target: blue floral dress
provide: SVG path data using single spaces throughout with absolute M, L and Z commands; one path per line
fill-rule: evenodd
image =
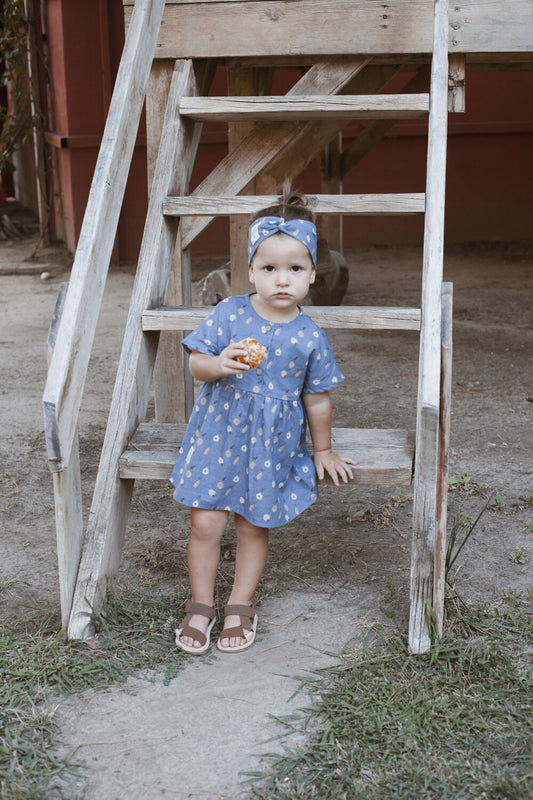
M 270 322 L 258 315 L 251 304 L 249 295 L 227 298 L 218 304 L 211 315 L 182 341 L 186 350 L 218 355 L 231 342 L 253 337 L 267 348 L 266 360 L 258 368 L 204 384 L 195 403 L 178 457 L 170 479 L 175 488 L 174 500 L 187 506 L 236 512 L 259 527 L 278 527 L 290 521 L 315 502 L 318 496 L 316 470 L 305 444 L 306 422 L 302 393 L 318 393 L 336 387 L 344 378 L 334 359 L 326 333 L 304 312 L 288 323 Z

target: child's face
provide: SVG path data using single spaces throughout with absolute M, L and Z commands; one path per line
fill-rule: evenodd
M 304 244 L 290 236 L 280 232 L 269 237 L 258 246 L 249 268 L 249 280 L 254 285 L 260 299 L 269 307 L 281 311 L 290 311 L 306 297 L 310 285 L 315 281 L 316 271 L 310 253 Z

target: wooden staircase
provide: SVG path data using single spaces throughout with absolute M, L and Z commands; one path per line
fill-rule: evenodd
M 129 504 L 136 479 L 169 479 L 193 401 L 193 384 L 185 366 L 180 344 L 183 333 L 196 327 L 210 309 L 192 306 L 190 245 L 215 216 L 227 215 L 237 222 L 278 199 L 275 194 L 248 194 L 251 184 L 268 170 L 267 184 L 277 183 L 330 143 L 351 119 L 373 120 L 368 133 L 370 139 L 399 118 L 429 118 L 426 194 L 345 195 L 328 193 L 310 197 L 315 212 L 327 218 L 357 214 L 425 214 L 422 294 L 420 308 L 311 306 L 305 310 L 323 328 L 412 331 L 419 335 L 420 349 L 416 434 L 398 430 L 333 429 L 334 448 L 356 460 L 355 483 L 393 485 L 414 483 L 413 539 L 411 581 L 410 649 L 420 653 L 431 647 L 431 618 L 441 631 L 444 583 L 443 552 L 445 538 L 451 356 L 451 286 L 442 282 L 443 230 L 448 97 L 447 0 L 436 0 L 430 93 L 418 92 L 419 77 L 404 94 L 380 94 L 393 73 L 390 67 L 373 68 L 370 56 L 340 56 L 319 57 L 285 96 L 238 95 L 226 97 L 206 97 L 211 65 L 179 59 L 173 68 L 127 326 L 89 518 L 69 612 L 68 636 L 77 639 L 91 634 L 87 614 L 104 606 L 106 593 L 118 569 Z M 188 186 L 202 122 L 215 120 L 243 126 L 229 153 L 191 194 Z M 243 287 L 246 269 L 235 248 L 231 287 Z M 152 385 L 156 392 L 157 422 L 145 422 Z

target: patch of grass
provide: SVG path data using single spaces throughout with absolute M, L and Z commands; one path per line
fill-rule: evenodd
M 306 737 L 305 747 L 266 757 L 271 767 L 266 774 L 253 774 L 253 796 L 267 800 L 385 800 L 396 797 L 408 800 L 519 800 L 533 796 L 533 744 L 530 727 L 533 709 L 533 683 L 531 669 L 532 595 L 506 598 L 494 607 L 470 606 L 449 623 L 447 633 L 426 655 L 410 656 L 404 636 L 384 633 L 371 645 L 350 657 L 343 666 L 321 671 L 314 679 L 301 685 L 315 698 L 311 708 L 303 709 L 300 723 L 287 719 L 285 735 L 293 731 Z
M 69 694 L 89 688 L 100 688 L 122 683 L 135 674 L 150 677 L 150 671 L 163 671 L 166 684 L 177 674 L 187 657 L 174 646 L 174 630 L 177 626 L 185 595 L 145 596 L 134 590 L 125 590 L 110 598 L 105 617 L 95 619 L 99 630 L 96 640 L 89 642 L 64 642 L 57 613 L 36 609 L 15 623 L 0 627 L 0 797 L 4 800 L 48 800 L 52 798 L 75 797 L 71 792 L 64 794 L 64 785 L 79 773 L 81 765 L 76 763 L 73 757 L 58 758 L 56 748 L 56 732 L 53 714 L 47 703 L 51 693 Z

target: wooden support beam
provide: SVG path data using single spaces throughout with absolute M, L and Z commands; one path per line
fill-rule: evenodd
M 442 293 L 442 326 L 441 349 L 441 394 L 439 437 L 439 462 L 437 492 L 437 524 L 435 550 L 433 604 L 436 632 L 437 636 L 442 636 L 443 630 L 446 574 L 448 474 L 451 418 L 452 360 L 453 285 L 447 282 L 443 284 Z
M 432 65 L 431 94 L 428 142 L 422 295 L 423 312 L 420 340 L 415 473 L 414 479 L 413 532 L 411 558 L 411 595 L 409 629 L 409 647 L 412 653 L 423 653 L 431 648 L 431 630 L 430 621 L 433 599 L 434 559 L 436 534 L 440 403 L 441 357 L 441 293 L 443 264 L 446 149 L 447 138 L 448 68 L 447 35 L 448 23 L 447 0 L 435 0 L 435 41 Z
M 74 597 L 68 632 L 70 638 L 84 638 L 92 631 L 87 613 L 102 610 L 107 590 L 111 585 L 118 569 L 133 483 L 119 478 L 118 461 L 140 419 L 144 419 L 147 409 L 157 347 L 157 336 L 144 334 L 140 325 L 144 309 L 159 305 L 165 296 L 171 269 L 176 237 L 177 220 L 170 220 L 161 214 L 162 199 L 170 193 L 183 194 L 188 183 L 189 167 L 196 142 L 193 123 L 182 118 L 176 113 L 180 96 L 193 94 L 197 91 L 191 63 L 177 62 L 173 76 L 153 183 L 125 335 L 92 503 Z
M 322 193 L 342 195 L 341 155 L 342 151 L 342 134 L 340 131 L 336 137 L 323 148 L 320 154 L 319 163 Z M 327 215 L 322 218 L 320 227 L 322 235 L 325 239 L 330 250 L 341 252 L 343 248 L 342 233 L 343 220 L 342 215 Z
M 158 32 L 164 7 L 164 0 L 143 0 L 137 6 L 131 22 L 118 72 L 72 269 L 68 291 L 43 396 L 46 446 L 49 458 L 61 461 L 64 466 L 68 465 L 72 444 L 76 436 L 78 416 L 97 322 L 136 136 Z
M 421 119 L 427 116 L 429 108 L 429 95 L 421 94 L 363 95 L 310 96 L 256 97 L 208 97 L 184 98 L 180 104 L 180 113 L 197 121 L 241 121 L 245 119 L 267 122 L 285 122 L 295 120 L 339 120 L 348 121 L 356 119 Z
M 385 3 L 379 0 L 277 0 L 274 8 L 269 0 L 242 0 L 231 2 L 227 0 L 208 0 L 189 3 L 168 1 L 158 43 L 158 58 L 243 58 L 300 56 L 308 54 L 316 57 L 333 53 L 390 54 L 429 54 L 433 48 L 433 0 L 414 0 Z M 449 23 L 445 34 L 450 53 L 502 53 L 532 55 L 533 3 L 529 0 L 462 0 L 451 5 Z M 132 0 L 125 0 L 126 23 L 131 16 Z M 253 36 L 243 36 L 241 31 L 253 31 Z
M 293 138 L 298 131 L 298 122 L 283 122 L 272 126 L 267 125 L 255 126 L 249 135 L 242 140 L 232 153 L 227 156 L 196 189 L 192 194 L 197 195 L 238 194 L 263 170 L 271 163 Z M 288 95 L 333 94 L 338 92 L 367 64 L 367 59 L 342 56 L 316 62 L 290 91 Z M 209 217 L 202 220 L 185 220 L 183 226 L 183 245 L 188 246 L 210 222 Z
M 160 422 L 181 422 L 189 417 L 194 401 L 193 380 L 187 367 L 187 360 L 181 344 L 184 335 L 164 332 L 160 337 L 155 366 L 153 384 L 156 419 Z M 169 305 L 191 304 L 192 300 L 191 258 L 189 249 L 182 250 L 181 241 L 181 225 L 177 231 L 177 238 L 173 256 L 171 273 L 168 284 L 165 301 Z M 157 149 L 159 146 L 171 80 L 166 73 L 159 78 L 158 100 L 164 101 L 163 110 L 159 109 L 160 117 L 156 117 L 158 126 L 153 124 L 149 139 L 153 141 L 157 140 Z M 215 64 L 209 60 L 203 60 L 194 65 L 194 70 L 198 91 L 208 94 L 215 72 Z M 194 141 L 190 152 L 195 153 L 200 140 L 202 125 L 198 123 L 194 129 Z M 193 167 L 192 157 L 187 174 L 187 189 Z M 161 89 L 168 83 L 165 96 Z M 159 112 L 155 108 L 153 116 Z
M 231 293 L 235 295 L 243 294 L 250 290 L 248 271 L 247 244 L 248 220 L 238 216 L 230 218 L 230 264 L 231 268 L 230 277 Z M 255 94 L 259 92 L 259 76 L 257 70 L 253 68 L 228 67 L 228 92 L 232 95 L 244 95 Z M 250 134 L 253 126 L 253 121 L 244 120 L 244 121 L 231 122 L 228 126 L 228 149 L 230 154 L 246 136 Z M 255 181 L 253 181 L 242 190 L 244 194 L 255 194 Z
M 325 328 L 395 330 L 420 330 L 421 313 L 419 308 L 395 307 L 316 306 L 306 306 L 305 311 L 319 326 Z M 212 307 L 206 306 L 182 307 L 164 307 L 146 310 L 142 315 L 143 331 L 156 331 L 173 330 L 178 331 L 193 330 L 213 311 Z
M 315 213 L 325 215 L 380 214 L 422 214 L 425 210 L 425 193 L 395 194 L 384 194 L 338 195 L 308 195 L 309 206 Z M 250 215 L 278 201 L 278 195 L 230 196 L 203 196 L 192 195 L 181 197 L 166 197 L 162 205 L 164 214 L 171 216 L 199 216 Z
M 62 629 L 66 633 L 71 610 L 76 579 L 81 555 L 83 538 L 83 524 L 81 478 L 78 430 L 76 430 L 72 444 L 69 465 L 63 468 L 55 462 L 49 464 L 53 475 L 56 533 L 56 540 Z M 48 364 L 50 362 L 57 339 L 57 334 L 69 283 L 61 283 L 47 340 Z
M 312 160 L 318 156 L 324 147 L 337 138 L 339 134 L 345 126 L 345 121 L 311 121 L 302 123 L 289 142 L 274 158 L 269 165 L 269 174 L 273 181 L 281 184 L 287 177 L 294 178 L 302 172 Z M 395 75 L 398 70 L 398 65 L 376 66 L 371 62 L 364 69 L 359 71 L 339 92 L 343 93 L 363 95 L 379 93 Z
M 448 100 L 448 111 L 452 113 L 464 113 L 466 109 L 465 87 L 466 75 L 466 57 L 462 54 L 454 54 L 449 57 L 449 77 Z

